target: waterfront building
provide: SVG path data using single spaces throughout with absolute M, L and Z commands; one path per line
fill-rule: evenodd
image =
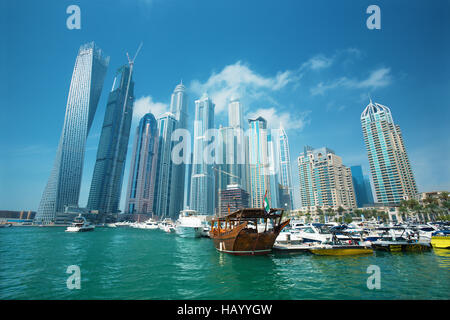
M 374 103 L 371 100 L 361 115 L 361 124 L 369 161 L 373 184 L 375 191 L 376 202 L 385 204 L 398 203 L 403 199 L 416 197 L 418 191 L 404 143 L 400 127 L 394 123 L 390 109 L 382 104 Z
M 158 117 L 158 130 L 159 134 L 158 151 L 158 157 L 156 173 L 155 194 L 155 214 L 160 218 L 168 217 L 175 218 L 175 216 L 170 216 L 169 211 L 171 198 L 171 188 L 172 182 L 177 183 L 172 180 L 172 174 L 173 164 L 171 156 L 172 150 L 174 144 L 172 140 L 172 133 L 175 131 L 177 124 L 174 114 L 167 112 Z
M 134 83 L 132 79 L 132 70 L 129 65 L 124 65 L 118 71 L 114 80 L 112 91 L 110 92 L 106 108 L 96 159 L 88 201 L 87 208 L 91 210 L 98 210 L 100 214 L 107 213 L 118 213 L 124 174 L 125 164 L 127 154 L 133 110 L 134 96 Z M 120 77 L 117 88 L 115 88 L 118 77 Z
M 176 218 L 179 214 L 179 213 L 183 208 L 185 183 L 186 165 L 185 161 L 179 164 L 172 162 L 171 181 L 176 183 L 171 183 L 170 188 L 171 188 L 170 192 L 169 211 L 168 215 L 172 218 Z M 173 114 L 176 120 L 176 129 L 187 129 L 188 112 L 187 107 L 187 96 L 185 87 L 181 82 L 175 89 L 171 96 L 170 112 Z M 187 160 L 190 155 L 186 155 L 180 155 L 183 159 Z M 178 143 L 176 140 L 174 143 Z
M 190 204 L 190 208 L 197 211 L 200 214 L 211 215 L 214 213 L 215 195 L 215 182 L 213 170 L 213 161 L 208 161 L 204 157 L 205 150 L 208 144 L 211 143 L 211 138 L 206 134 L 207 130 L 214 128 L 214 111 L 215 105 L 211 100 L 206 93 L 200 99 L 195 101 L 194 143 L 193 154 L 192 174 L 191 179 Z
M 77 56 L 73 72 L 67 102 L 64 123 L 53 168 L 43 193 L 35 219 L 36 223 L 45 224 L 53 222 L 57 212 L 62 212 L 65 205 L 78 205 L 80 191 L 86 140 L 91 127 L 100 97 L 110 57 L 105 57 L 100 49 L 92 42 L 81 46 Z
M 150 215 L 154 213 L 154 203 L 155 185 L 158 154 L 158 129 L 157 122 L 153 114 L 148 113 L 141 118 L 135 134 L 129 176 L 128 186 L 126 196 L 125 212 L 131 214 L 139 214 Z
M 249 204 L 249 194 L 238 185 L 232 185 L 228 184 L 226 189 L 221 190 L 220 195 L 221 199 L 220 214 L 222 216 L 228 214 L 228 212 L 233 212 L 239 209 L 248 208 Z
M 260 208 L 264 207 L 263 203 L 266 192 L 268 197 L 270 206 L 275 207 L 274 201 L 277 197 L 277 195 L 272 196 L 273 188 L 271 188 L 271 182 L 273 185 L 273 171 L 271 168 L 269 145 L 270 134 L 268 134 L 267 126 L 267 122 L 262 116 L 257 118 L 248 120 L 249 124 L 248 136 L 249 144 L 249 169 L 250 177 L 249 181 L 250 187 L 250 206 L 254 208 Z
M 341 206 L 345 209 L 356 208 L 356 199 L 352 179 L 351 170 L 342 164 L 342 159 L 338 156 L 330 149 L 324 147 L 317 149 L 307 146 L 304 151 L 298 158 L 298 163 L 300 187 L 300 194 L 302 202 L 302 206 L 310 208 L 316 207 L 325 208 L 332 208 L 336 209 Z
M 353 184 L 354 186 L 357 204 L 359 209 L 365 205 L 372 204 L 373 202 L 372 190 L 370 186 L 370 182 L 367 176 L 363 175 L 362 168 L 359 164 L 358 166 L 352 166 L 350 167 L 352 175 Z

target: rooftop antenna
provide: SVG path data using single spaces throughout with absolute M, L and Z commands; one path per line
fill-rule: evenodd
M 373 104 L 372 101 L 370 94 L 371 93 L 368 93 L 368 97 L 369 97 L 370 104 Z

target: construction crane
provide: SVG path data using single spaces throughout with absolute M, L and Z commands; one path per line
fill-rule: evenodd
M 213 169 L 219 173 L 219 181 L 218 196 L 218 215 L 220 215 L 221 205 L 221 175 L 220 173 L 222 173 L 234 178 L 240 179 L 240 177 L 234 175 L 228 172 L 224 171 L 220 169 L 216 166 L 214 166 Z

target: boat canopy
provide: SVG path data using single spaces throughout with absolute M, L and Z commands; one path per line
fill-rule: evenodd
M 230 213 L 225 216 L 212 219 L 215 221 L 239 220 L 262 219 L 271 219 L 280 218 L 284 211 L 284 209 L 278 208 L 271 208 L 267 214 L 264 208 L 243 208 Z

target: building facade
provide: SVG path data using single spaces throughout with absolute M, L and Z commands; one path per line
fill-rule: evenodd
M 345 209 L 356 208 L 356 199 L 352 179 L 351 170 L 342 164 L 342 159 L 334 153 L 331 149 L 325 148 L 314 149 L 311 147 L 307 146 L 302 154 L 298 157 L 298 161 L 300 188 L 300 196 L 302 200 L 302 207 L 317 208 L 335 208 L 342 207 Z
M 353 184 L 354 186 L 357 204 L 358 208 L 360 208 L 366 205 L 372 204 L 373 202 L 372 189 L 371 191 L 370 182 L 367 176 L 363 175 L 362 167 L 358 165 L 359 166 L 354 166 L 350 167 L 352 175 Z
M 157 122 L 153 114 L 147 113 L 140 121 L 135 134 L 128 184 L 125 208 L 125 212 L 129 214 L 142 214 L 149 215 L 154 213 L 154 202 L 156 175 L 158 155 L 158 141 L 159 143 Z
M 77 56 L 73 72 L 67 102 L 64 123 L 53 168 L 43 193 L 35 219 L 36 223 L 45 224 L 53 222 L 57 212 L 63 212 L 65 205 L 78 205 L 80 191 L 86 140 L 91 127 L 100 97 L 110 57 L 104 57 L 102 51 L 92 42 L 81 46 Z
M 125 164 L 127 154 L 133 110 L 134 96 L 134 83 L 132 79 L 132 74 L 130 66 L 126 65 L 117 70 L 120 76 L 118 87 L 114 88 L 117 81 L 118 75 L 115 77 L 112 91 L 110 92 L 106 108 L 96 159 L 88 201 L 87 208 L 91 210 L 98 210 L 99 213 L 118 213 L 124 174 Z
M 273 176 L 273 162 L 270 161 L 271 157 L 271 144 L 269 144 L 270 136 L 267 129 L 267 121 L 261 117 L 248 120 L 249 124 L 248 136 L 249 144 L 249 171 L 250 175 L 249 179 L 250 191 L 250 206 L 254 208 L 261 208 L 265 206 L 263 204 L 266 191 L 268 196 L 270 207 L 277 207 L 274 200 L 277 198 L 278 190 L 274 195 L 272 186 L 274 177 Z
M 290 154 L 288 137 L 283 127 L 278 130 L 278 141 L 277 145 L 279 149 L 278 155 L 279 157 L 279 183 L 281 184 L 283 191 L 283 201 L 280 201 L 283 207 L 287 207 L 285 204 L 288 202 L 288 207 L 293 208 L 293 187 L 291 169 Z M 286 194 L 286 190 L 289 197 L 287 200 Z
M 363 134 L 368 156 L 376 200 L 376 202 L 386 204 L 395 204 L 406 198 L 414 198 L 418 192 L 416 184 L 407 154 L 400 128 L 394 122 L 389 108 L 380 104 L 370 102 L 361 114 L 361 122 Z
M 177 122 L 174 114 L 168 112 L 158 117 L 158 130 L 159 134 L 158 151 L 158 157 L 156 174 L 155 195 L 155 214 L 160 218 L 169 217 L 170 215 L 169 211 L 171 198 L 172 172 L 173 167 L 172 156 L 172 147 L 173 149 L 172 133 L 176 130 Z
M 190 204 L 190 208 L 197 211 L 200 214 L 210 215 L 214 214 L 215 194 L 215 180 L 213 171 L 214 159 L 205 159 L 204 155 L 207 147 L 212 141 L 212 137 L 207 135 L 208 130 L 214 128 L 214 111 L 215 105 L 205 93 L 200 99 L 195 101 L 194 143 L 192 171 L 191 179 Z
M 172 173 L 171 182 L 176 181 L 176 183 L 171 183 L 170 189 L 169 216 L 172 218 L 176 218 L 181 210 L 183 210 L 186 167 L 186 163 L 188 159 L 189 155 L 182 154 L 181 157 L 186 160 L 179 164 L 172 161 Z M 171 97 L 170 111 L 174 116 L 177 122 L 176 125 L 176 129 L 187 129 L 188 113 L 187 105 L 188 105 L 186 90 L 184 86 L 181 82 L 175 89 Z M 177 141 L 173 142 L 177 144 Z M 182 151 L 186 153 L 186 150 Z

